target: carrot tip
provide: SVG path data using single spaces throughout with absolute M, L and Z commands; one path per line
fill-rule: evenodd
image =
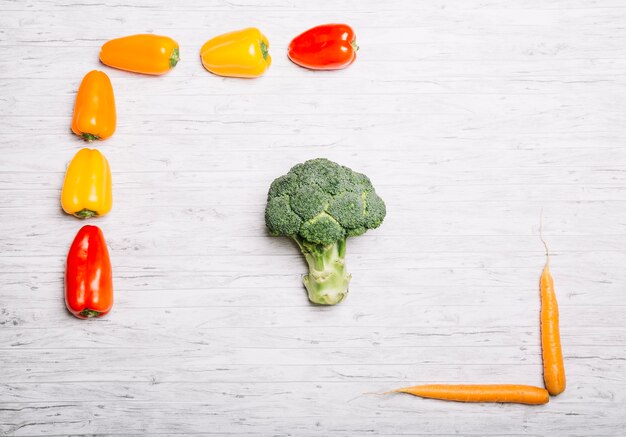
M 382 393 L 384 395 L 394 394 L 401 393 L 412 394 L 409 389 L 411 388 L 398 388 L 400 389 L 396 389 Z

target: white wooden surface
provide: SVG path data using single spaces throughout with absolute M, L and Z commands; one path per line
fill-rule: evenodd
M 3 0 L 0 9 L 0 435 L 122 434 L 311 435 L 623 435 L 626 424 L 626 143 L 626 5 L 622 0 L 522 1 L 443 0 L 430 2 L 316 0 L 143 2 L 83 0 L 76 2 Z M 263 220 L 265 194 L 271 181 L 302 160 L 322 155 L 370 175 L 389 208 L 383 227 L 348 243 L 348 265 L 353 275 L 352 292 L 344 304 L 328 308 L 310 306 L 299 278 L 306 266 L 291 242 L 266 236 Z M 79 322 L 66 313 L 63 302 L 63 273 L 67 248 L 82 222 L 63 214 L 58 203 L 65 165 L 83 143 L 68 131 L 75 93 L 83 74 L 94 68 L 106 70 L 115 86 L 119 123 L 115 137 L 97 145 L 109 158 L 114 174 L 114 210 L 106 217 L 92 221 L 104 230 L 112 254 L 117 302 L 106 319 Z M 365 393 L 430 382 L 541 384 L 537 281 L 545 258 L 537 233 L 541 207 L 562 314 L 562 334 L 568 381 L 568 390 L 545 406 L 467 405 Z M 264 78 L 249 81 L 219 78 L 202 70 L 197 48 L 212 35 L 251 25 L 259 26 L 270 39 L 273 65 Z M 353 24 L 361 47 L 357 63 L 343 72 L 314 73 L 296 67 L 285 58 L 289 39 L 312 25 L 335 21 Z M 99 45 L 111 37 L 142 32 L 165 33 L 180 42 L 182 62 L 164 77 L 142 77 L 98 65 Z

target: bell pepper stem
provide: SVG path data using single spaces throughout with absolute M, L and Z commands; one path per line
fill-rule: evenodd
M 97 135 L 96 135 L 88 133 L 83 133 L 82 135 L 83 139 L 90 142 L 95 140 L 99 140 L 101 138 Z
M 355 40 L 354 40 L 350 42 L 350 44 L 352 47 L 354 51 L 358 51 L 359 50 L 359 46 L 357 44 Z
M 98 215 L 98 213 L 96 212 L 85 208 L 79 211 L 74 214 L 75 216 L 83 219 L 90 218 Z
M 170 68 L 172 68 L 176 66 L 180 59 L 179 52 L 179 48 L 174 48 L 170 57 L 169 62 Z
M 101 314 L 100 312 L 93 310 L 88 309 L 84 309 L 84 310 L 80 312 L 80 314 L 82 317 L 89 318 L 96 317 Z
M 262 55 L 264 60 L 267 60 L 268 54 L 268 49 L 267 44 L 263 41 L 260 42 L 260 47 Z

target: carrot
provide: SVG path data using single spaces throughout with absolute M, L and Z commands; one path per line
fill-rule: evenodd
M 541 337 L 544 379 L 544 384 L 550 395 L 555 396 L 561 393 L 565 390 L 566 382 L 560 336 L 558 303 L 555 295 L 553 279 L 549 269 L 549 254 L 546 242 L 543 237 L 542 228 L 542 224 L 540 221 L 540 238 L 544 245 L 546 253 L 546 262 L 540 278 L 540 287 L 541 309 L 540 317 L 541 321 Z
M 525 385 L 502 384 L 472 385 L 428 384 L 430 385 L 421 385 L 403 388 L 392 391 L 406 393 L 419 397 L 462 402 L 505 403 L 516 403 L 536 405 L 548 403 L 549 399 L 548 393 L 545 389 L 537 387 Z

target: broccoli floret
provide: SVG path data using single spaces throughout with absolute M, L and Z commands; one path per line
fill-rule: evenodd
M 306 259 L 309 266 L 309 273 L 302 278 L 311 301 L 318 304 L 332 305 L 341 302 L 347 294 L 351 275 L 346 272 L 345 264 L 346 238 L 357 236 L 381 225 L 387 211 L 383 201 L 376 193 L 368 177 L 326 159 L 321 158 L 307 161 L 293 167 L 287 174 L 275 179 L 269 190 L 265 216 L 266 224 L 272 235 L 281 235 L 290 237 L 296 241 Z
M 366 217 L 366 204 L 360 193 L 353 192 L 343 192 L 335 196 L 329 206 L 328 211 L 341 225 L 347 229 L 352 229 L 361 227 L 364 225 Z
M 290 209 L 290 200 L 288 196 L 280 196 L 269 199 L 266 208 L 266 224 L 273 234 L 278 235 L 289 235 L 298 232 L 302 224 L 302 219 Z

